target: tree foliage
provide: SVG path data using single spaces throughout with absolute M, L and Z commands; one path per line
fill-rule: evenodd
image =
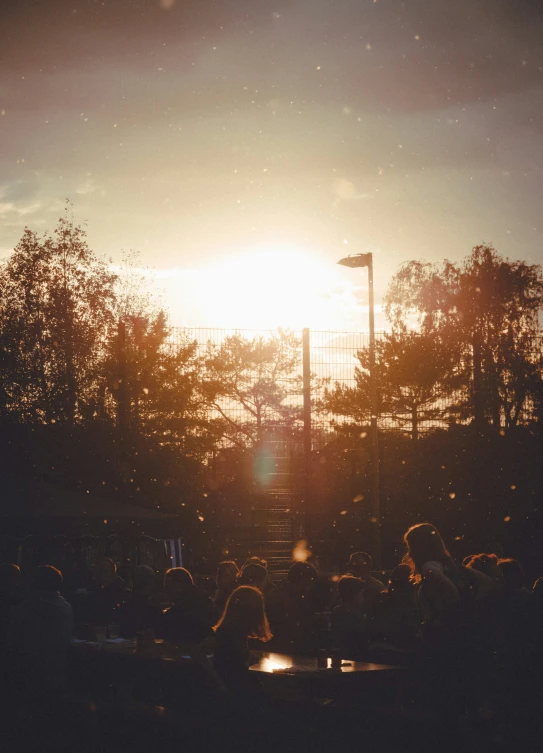
M 73 422 L 89 419 L 94 413 L 100 398 L 100 371 L 104 353 L 104 346 L 113 325 L 114 288 L 117 277 L 88 247 L 84 229 L 74 225 L 66 216 L 61 218 L 53 234 L 40 236 L 27 228 L 12 254 L 0 269 L 0 347 L 1 351 L 0 380 L 2 385 L 1 408 L 4 414 L 17 415 L 20 421 Z
M 456 380 L 454 355 L 434 336 L 409 330 L 399 326 L 391 333 L 385 333 L 376 341 L 375 352 L 379 404 L 378 411 L 381 418 L 388 418 L 401 427 L 408 425 L 413 439 L 418 439 L 420 424 L 445 419 L 451 410 L 444 400 L 450 395 L 452 385 Z M 322 409 L 331 413 L 353 419 L 360 424 L 369 424 L 371 412 L 370 353 L 368 346 L 355 354 L 359 363 L 355 369 L 355 387 L 336 383 L 332 389 L 325 390 Z
M 299 372 L 301 342 L 292 332 L 279 329 L 277 333 L 268 339 L 261 337 L 249 339 L 239 334 L 228 336 L 221 345 L 208 343 L 205 361 L 205 379 L 202 390 L 205 401 L 216 417 L 214 421 L 218 434 L 235 446 L 251 448 L 261 444 L 267 430 L 279 425 L 291 429 L 301 417 L 300 407 L 289 398 L 301 394 L 302 387 Z
M 116 273 L 88 247 L 85 230 L 69 220 L 69 206 L 52 234 L 39 235 L 27 228 L 8 260 L 0 268 L 0 420 L 4 427 L 6 457 L 25 466 L 23 471 L 104 496 L 116 496 L 151 506 L 168 504 L 178 507 L 182 498 L 195 490 L 209 443 L 204 406 L 198 391 L 202 363 L 196 352 L 196 342 L 187 339 L 172 349 L 167 316 L 133 273 Z M 121 394 L 126 408 L 125 432 L 118 431 Z M 14 423 L 22 426 L 16 443 L 12 428 Z M 119 338 L 121 324 L 124 331 L 122 347 Z M 21 443 L 29 451 L 20 454 Z
M 462 374 L 463 398 L 460 402 L 461 418 L 508 429 L 518 423 L 527 400 L 532 400 L 539 389 L 540 371 L 539 313 L 543 305 L 543 278 L 540 266 L 504 259 L 492 246 L 482 245 L 474 248 L 469 256 L 459 265 L 446 261 L 441 264 L 431 264 L 415 261 L 403 265 L 392 280 L 385 298 L 385 312 L 395 327 L 416 323 L 419 332 L 442 342 L 449 352 L 457 354 L 459 370 Z

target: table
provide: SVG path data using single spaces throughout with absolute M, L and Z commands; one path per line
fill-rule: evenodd
M 147 657 L 169 661 L 191 660 L 194 647 L 178 645 L 169 643 L 161 639 L 155 639 L 148 648 L 138 649 L 135 639 L 126 639 L 122 638 L 112 639 L 107 639 L 103 641 L 93 641 L 81 640 L 73 638 L 70 645 L 72 652 L 78 651 Z
M 250 671 L 268 674 L 279 674 L 309 678 L 317 677 L 321 678 L 333 675 L 350 675 L 362 673 L 379 672 L 381 676 L 385 673 L 389 675 L 396 674 L 403 669 L 401 667 L 364 662 L 358 662 L 342 660 L 342 665 L 340 669 L 331 669 L 331 659 L 327 658 L 327 668 L 319 668 L 315 657 L 296 656 L 265 652 L 260 655 L 260 660 L 250 667 Z
M 368 701 L 386 705 L 394 703 L 401 692 L 400 681 L 405 672 L 405 668 L 365 662 L 343 661 L 340 669 L 331 669 L 331 659 L 327 659 L 327 668 L 318 668 L 316 658 L 263 652 L 260 656 L 259 661 L 251 666 L 250 670 L 260 682 L 261 688 L 281 697 L 297 697 L 307 700 L 330 699 L 347 699 L 351 701 L 358 697 L 364 697 Z
M 120 702 L 134 700 L 150 703 L 162 707 L 171 706 L 193 708 L 197 704 L 204 705 L 211 702 L 220 694 L 221 688 L 205 657 L 196 657 L 189 647 L 173 645 L 161 640 L 155 640 L 149 648 L 138 649 L 135 641 L 119 639 L 114 641 L 84 641 L 72 640 L 69 658 L 72 686 L 75 691 L 109 702 L 113 698 Z

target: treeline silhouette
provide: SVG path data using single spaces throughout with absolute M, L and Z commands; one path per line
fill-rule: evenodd
M 270 339 L 231 336 L 202 350 L 188 335 L 173 347 L 167 315 L 134 272 L 116 271 L 89 248 L 85 230 L 69 219 L 69 208 L 53 232 L 41 236 L 27 228 L 12 254 L 0 267 L 0 437 L 3 468 L 94 494 L 186 514 L 187 533 L 201 531 L 203 517 L 211 545 L 217 496 L 207 496 L 208 458 L 215 453 L 234 459 L 225 465 L 226 480 L 239 472 L 243 457 L 258 448 L 268 432 L 286 427 L 292 436 L 300 429 L 301 411 L 294 398 L 301 393 L 299 339 L 291 332 L 280 331 Z M 391 329 L 377 341 L 377 365 L 381 414 L 390 417 L 409 434 L 386 433 L 381 440 L 385 545 L 409 522 L 430 517 L 469 551 L 474 538 L 530 547 L 539 513 L 542 391 L 539 312 L 543 304 L 543 278 L 539 266 L 505 260 L 491 246 L 477 246 L 461 264 L 408 262 L 393 276 L 384 302 Z M 313 459 L 315 531 L 329 555 L 348 544 L 346 538 L 360 534 L 368 518 L 363 499 L 369 499 L 368 454 L 359 445 L 369 419 L 368 349 L 359 351 L 355 387 L 316 381 L 315 409 L 341 418 Z M 237 418 L 223 408 L 229 400 L 241 407 Z M 428 434 L 424 428 L 434 420 L 443 428 Z
M 513 550 L 536 568 L 541 556 L 536 533 L 541 523 L 540 498 L 542 486 L 541 468 L 543 387 L 542 376 L 542 343 L 539 316 L 543 303 L 543 279 L 540 266 L 504 259 L 490 245 L 477 246 L 460 264 L 408 262 L 393 276 L 384 299 L 384 309 L 391 327 L 375 344 L 381 416 L 387 416 L 410 433 L 411 442 L 403 435 L 381 432 L 382 495 L 385 562 L 399 556 L 392 544 L 411 521 L 432 518 L 449 534 L 459 556 L 468 554 L 471 548 L 489 544 L 491 550 Z M 372 523 L 360 504 L 362 493 L 371 499 L 369 431 L 362 431 L 362 453 L 352 450 L 361 426 L 369 425 L 370 407 L 369 350 L 359 351 L 355 386 L 337 384 L 324 391 L 323 406 L 348 422 L 337 426 L 337 439 L 323 459 L 325 469 L 338 465 L 335 482 L 328 484 L 316 464 L 322 538 L 338 541 L 333 550 L 340 550 L 356 525 L 362 530 Z M 326 508 L 339 498 L 332 526 L 327 528 Z M 430 425 L 440 427 L 431 432 L 424 431 Z

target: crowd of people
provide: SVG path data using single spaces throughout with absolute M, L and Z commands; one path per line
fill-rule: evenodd
M 131 639 L 145 635 L 192 648 L 205 647 L 205 656 L 212 656 L 213 668 L 227 688 L 243 688 L 249 681 L 248 668 L 259 650 L 291 654 L 315 655 L 321 650 L 339 650 L 343 659 L 415 666 L 432 693 L 440 687 L 450 710 L 456 713 L 455 700 L 470 695 L 487 698 L 504 688 L 523 700 L 534 693 L 529 678 L 539 678 L 543 665 L 540 632 L 543 621 L 543 578 L 528 588 L 520 561 L 487 553 L 473 554 L 461 563 L 453 561 L 436 527 L 425 522 L 411 527 L 405 534 L 406 553 L 402 561 L 389 574 L 374 573 L 370 555 L 360 551 L 350 555 L 343 575 L 321 573 L 308 561 L 293 562 L 284 580 L 274 584 L 265 560 L 251 556 L 240 569 L 233 560 L 218 564 L 214 593 L 197 586 L 189 570 L 180 567 L 167 570 L 162 579 L 150 566 L 136 566 L 130 574 L 130 582 L 120 577 L 112 559 L 98 562 L 90 588 L 72 595 L 71 604 L 63 597 L 62 573 L 52 566 L 38 567 L 27 585 L 17 565 L 5 564 L 0 567 L 0 636 L 3 665 L 21 694 L 62 692 L 70 636 L 97 637 L 97 632 Z

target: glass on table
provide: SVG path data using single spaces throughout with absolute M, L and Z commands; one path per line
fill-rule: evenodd
M 331 669 L 341 669 L 342 664 L 341 651 L 336 649 L 331 651 Z
M 326 669 L 328 662 L 328 652 L 324 649 L 320 649 L 317 653 L 317 668 L 322 669 Z

